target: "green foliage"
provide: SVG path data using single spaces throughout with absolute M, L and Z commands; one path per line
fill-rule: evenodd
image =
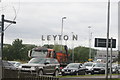
M 57 52 L 60 52 L 61 50 L 61 45 L 57 44 L 54 45 L 50 44 L 51 45 L 46 44 L 42 47 L 50 48 L 48 49 L 53 49 Z M 64 47 L 62 44 L 62 52 L 65 52 Z
M 8 44 L 4 44 L 3 55 L 3 59 L 8 60 L 14 60 L 25 61 L 29 60 L 28 55 L 28 51 L 35 47 L 36 47 L 38 46 L 27 44 L 22 44 L 22 40 L 18 39 L 17 39 L 13 41 L 12 45 Z M 75 47 L 74 50 L 74 56 L 75 62 L 84 62 L 88 60 L 89 50 L 89 48 L 85 47 L 78 46 L 80 47 Z M 49 47 L 50 49 L 54 49 L 56 52 L 60 52 L 61 50 L 61 45 L 57 44 L 53 45 L 49 45 L 49 46 L 47 44 L 43 46 L 48 48 Z M 69 55 L 69 60 L 72 61 L 72 56 L 73 50 L 72 49 L 68 49 L 68 53 L 70 56 Z M 96 53 L 94 49 L 90 50 L 92 51 L 92 54 L 95 54 Z M 62 52 L 65 53 L 65 50 L 63 45 L 62 48 Z M 95 55 L 91 55 L 93 56 Z
M 118 54 L 118 61 L 120 64 L 120 51 Z
M 42 47 L 44 47 L 48 48 L 53 49 L 54 45 L 50 45 L 46 44 Z
M 24 45 L 22 44 L 22 40 L 18 39 L 14 40 L 16 41 L 13 41 L 12 45 L 4 45 L 3 52 L 3 59 L 8 60 L 20 60 L 24 61 L 29 59 L 27 55 L 28 55 L 28 50 L 32 49 L 32 48 L 36 46 L 34 45 L 26 45 L 28 44 Z
M 84 62 L 88 60 L 89 58 L 89 48 L 80 46 L 75 48 L 74 49 L 74 61 L 77 62 Z M 92 57 L 94 57 L 95 52 L 96 53 L 94 49 L 91 49 L 92 53 Z

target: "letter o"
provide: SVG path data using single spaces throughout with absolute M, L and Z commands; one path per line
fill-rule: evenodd
M 64 41 L 65 39 L 66 41 L 70 38 L 66 35 L 64 35 L 63 39 L 64 37 Z

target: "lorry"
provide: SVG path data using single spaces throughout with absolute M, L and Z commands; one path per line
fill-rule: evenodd
M 59 63 L 61 68 L 65 67 L 69 62 L 69 58 L 68 60 L 69 54 L 68 53 L 67 46 L 64 46 L 65 50 L 65 53 L 61 52 L 57 52 L 53 49 L 51 49 L 43 47 L 36 47 L 34 48 L 28 52 L 28 56 L 31 58 L 39 57 L 40 58 L 52 58 L 57 59 Z

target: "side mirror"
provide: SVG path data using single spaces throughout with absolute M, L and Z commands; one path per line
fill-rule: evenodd
M 95 65 L 92 66 L 95 67 Z
M 28 57 L 32 58 L 31 57 L 32 50 L 29 50 L 28 53 Z
M 43 63 L 46 65 L 50 63 L 48 62 Z
M 82 66 L 79 66 L 79 68 L 82 68 Z

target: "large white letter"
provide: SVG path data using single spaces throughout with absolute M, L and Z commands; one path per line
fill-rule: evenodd
M 42 36 L 42 41 L 45 41 L 43 34 Z
M 66 35 L 64 35 L 63 39 L 64 37 L 64 41 L 65 39 L 66 41 L 70 38 Z
M 47 35 L 47 40 L 50 41 L 50 36 L 52 35 Z
M 75 40 L 79 39 L 78 38 L 78 35 L 73 35 L 72 39 Z
M 53 35 L 54 40 L 56 40 L 57 35 Z
M 61 39 L 62 35 L 57 35 L 59 36 L 59 40 L 62 40 L 62 37 Z

